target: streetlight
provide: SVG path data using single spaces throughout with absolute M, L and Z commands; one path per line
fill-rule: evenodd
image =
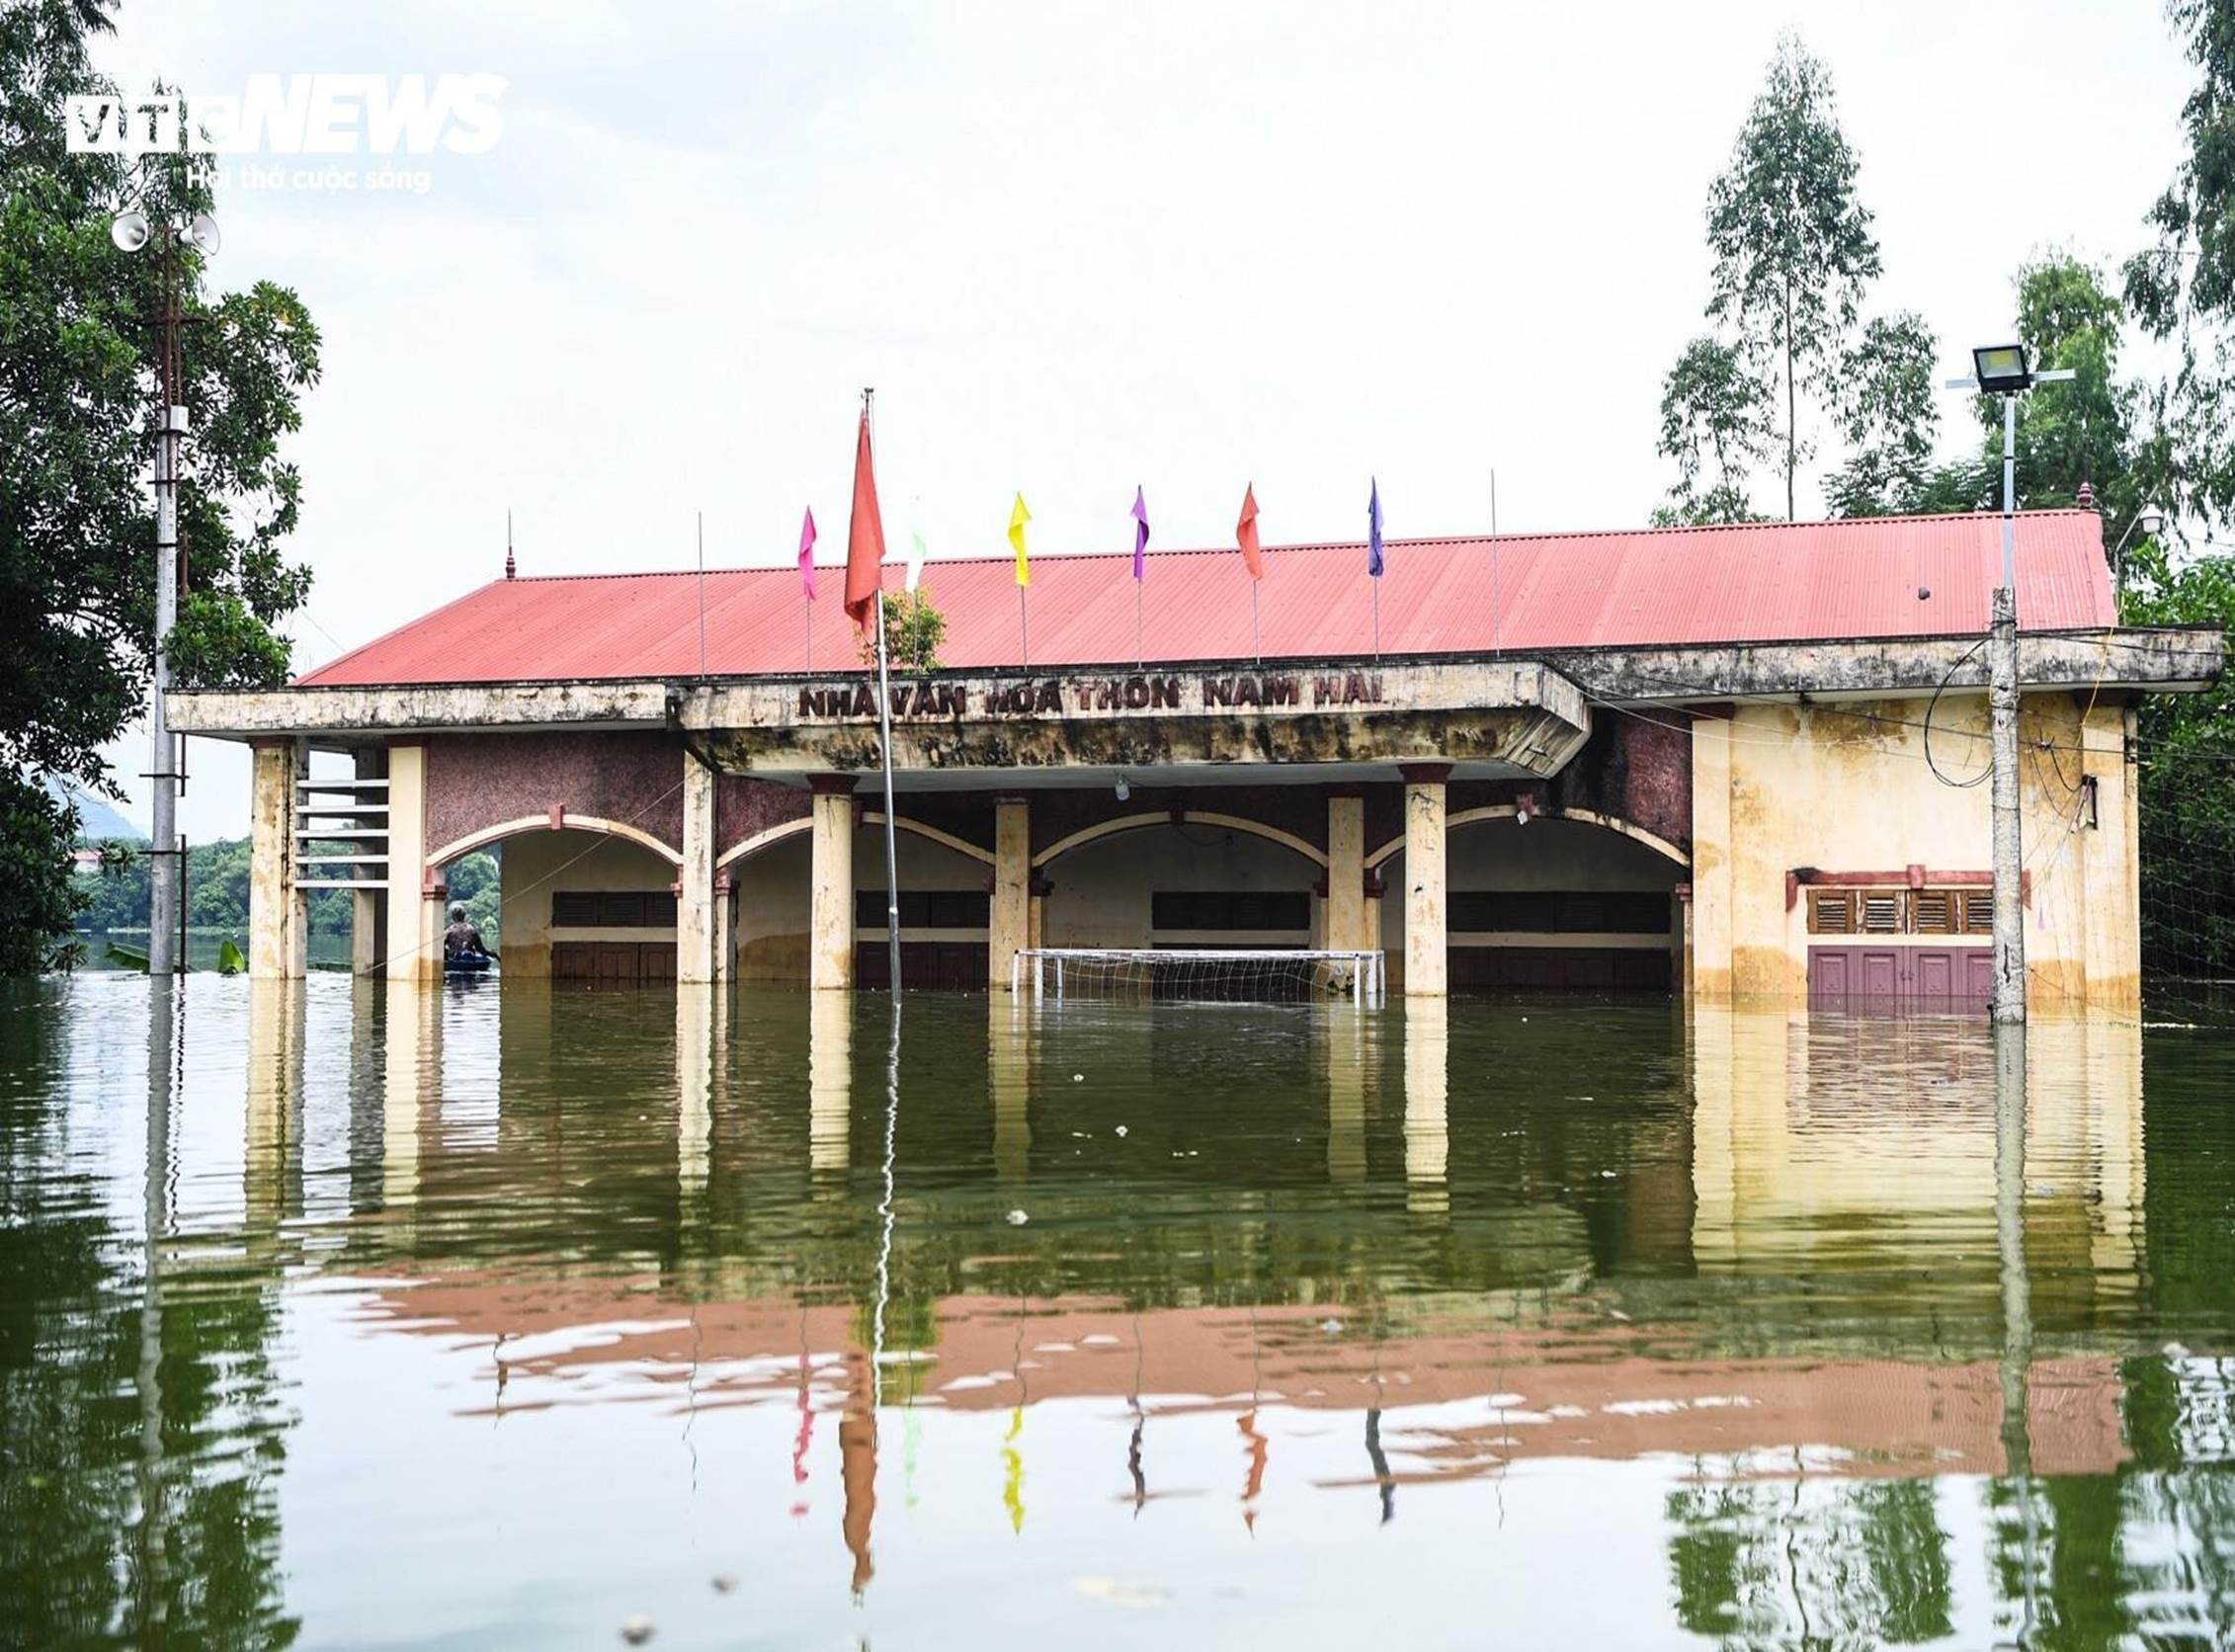
M 2123 595 L 2123 566 L 2122 553 L 2129 538 L 2138 526 L 2145 539 L 2157 537 L 2163 530 L 2166 514 L 2158 507 L 2146 505 L 2140 509 L 2121 534 L 2111 554 L 2114 579 L 2114 591 L 2120 599 Z
M 1994 1023 L 2021 1026 L 2026 1020 L 2026 974 L 2021 876 L 2023 850 L 2018 762 L 2019 659 L 2015 584 L 2015 449 L 2017 397 L 2038 383 L 2075 378 L 2073 370 L 2033 370 L 2023 343 L 1974 348 L 1974 376 L 1947 380 L 1947 387 L 2002 395 L 2004 406 L 2002 578 L 1992 597 L 1989 633 L 1993 846 Z
M 179 951 L 183 871 L 176 825 L 177 752 L 167 724 L 168 660 L 165 640 L 176 622 L 179 576 L 176 496 L 180 443 L 189 427 L 189 414 L 181 399 L 183 373 L 179 351 L 179 294 L 176 250 L 180 241 L 213 254 L 220 241 L 216 221 L 205 212 L 181 222 L 130 209 L 115 216 L 110 238 L 120 251 L 135 254 L 153 240 L 160 243 L 162 259 L 162 336 L 158 382 L 161 409 L 153 479 L 156 525 L 155 631 L 149 704 L 152 800 L 148 964 L 151 977 L 168 977 L 185 966 Z

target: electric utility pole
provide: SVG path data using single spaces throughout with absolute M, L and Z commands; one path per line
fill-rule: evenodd
M 122 252 L 134 253 L 157 240 L 161 259 L 161 328 L 157 385 L 159 412 L 153 473 L 156 553 L 154 629 L 149 702 L 151 812 L 148 964 L 151 977 L 168 977 L 186 967 L 180 949 L 183 870 L 176 821 L 176 803 L 180 770 L 177 743 L 167 724 L 167 698 L 170 680 L 167 640 L 177 621 L 180 569 L 177 500 L 181 444 L 189 426 L 189 411 L 183 403 L 183 365 L 180 352 L 178 246 L 182 242 L 209 255 L 220 245 L 217 224 L 206 212 L 178 224 L 131 208 L 112 220 L 111 239 Z
M 1989 644 L 1994 976 L 1992 1018 L 1996 1025 L 2023 1025 L 2027 1018 L 2027 974 L 2023 921 L 2023 846 L 2019 760 L 2020 661 L 2015 587 L 2015 444 L 2018 395 L 2037 383 L 2073 379 L 2073 370 L 2031 371 L 2022 344 L 1975 349 L 1975 376 L 1947 380 L 1947 386 L 2002 396 L 2004 416 L 2002 559 L 2000 582 L 1991 595 Z

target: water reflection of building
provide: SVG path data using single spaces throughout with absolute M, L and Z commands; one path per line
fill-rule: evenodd
M 1989 1030 L 1969 1018 L 1854 1018 L 1701 1009 L 1690 1018 L 1693 1095 L 1694 1256 L 1703 1275 L 1727 1277 L 1871 1276 L 1918 1310 L 1943 1310 L 1952 1340 L 1999 1314 L 1992 1216 L 1997 1192 L 1995 1055 Z M 2042 1281 L 2034 1312 L 2046 1328 L 2078 1327 L 2135 1286 L 2143 1256 L 2140 1029 L 2101 1018 L 2034 1019 L 2027 1039 L 2025 1220 L 2028 1259 Z

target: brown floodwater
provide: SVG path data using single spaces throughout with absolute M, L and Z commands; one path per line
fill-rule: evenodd
M 81 975 L 0 993 L 0 1646 L 616 1647 L 627 1627 L 663 1646 L 2156 1646 L 2235 1642 L 2235 1044 L 2223 1032 L 2055 1021 L 1998 1046 L 1983 1021 L 1700 1012 L 1593 1002 L 1244 1005 L 908 997 L 898 1023 L 885 996 L 580 991 L 523 980 L 420 991 L 325 975 L 292 986 L 191 976 L 175 1001 L 134 975 Z

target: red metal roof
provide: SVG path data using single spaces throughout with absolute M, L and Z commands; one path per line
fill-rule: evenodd
M 2000 576 L 2000 517 L 1972 515 L 1389 542 L 1380 593 L 1380 650 L 1397 655 L 1968 634 L 1985 629 L 1989 590 Z M 682 572 L 499 579 L 301 677 L 306 686 L 684 677 L 700 673 L 700 577 Z M 1139 655 L 1129 553 L 1043 555 L 1032 562 L 1029 662 L 1035 668 L 1253 657 L 1251 584 L 1235 549 L 1150 552 L 1141 599 Z M 795 567 L 709 571 L 704 577 L 705 670 L 716 675 L 786 675 L 852 668 L 856 637 L 827 576 L 810 621 Z M 1363 542 L 1268 547 L 1259 598 L 1263 655 L 1287 659 L 1366 655 L 1372 648 L 1372 587 Z M 2028 630 L 2109 626 L 2116 618 L 2097 515 L 2082 509 L 2021 514 L 2017 523 L 2020 618 Z M 1022 663 L 1018 591 L 1008 555 L 929 564 L 923 586 L 949 620 L 942 663 L 954 668 L 1013 668 Z M 899 589 L 900 566 L 887 566 L 886 589 Z

